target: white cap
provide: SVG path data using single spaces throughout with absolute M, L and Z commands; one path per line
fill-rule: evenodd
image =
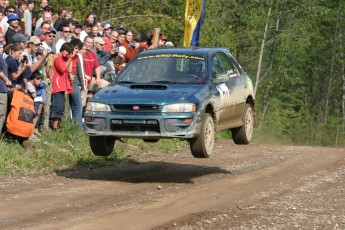
M 126 55 L 126 48 L 124 46 L 120 46 L 118 50 L 120 50 L 118 51 L 124 55 Z

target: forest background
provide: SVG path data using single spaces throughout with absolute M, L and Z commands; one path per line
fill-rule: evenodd
M 344 19 L 345 1 L 341 0 L 268 0 L 264 1 L 254 0 L 249 1 L 239 0 L 207 0 L 206 13 L 204 22 L 201 28 L 199 46 L 221 46 L 229 48 L 255 83 L 256 97 L 256 119 L 255 136 L 257 140 L 276 141 L 282 143 L 304 145 L 345 146 L 345 67 L 343 30 L 345 25 Z M 136 35 L 153 32 L 153 29 L 158 27 L 165 36 L 177 46 L 182 46 L 184 30 L 184 15 L 186 0 L 152 0 L 148 1 L 130 0 L 52 0 L 48 2 L 56 9 L 62 5 L 73 12 L 75 17 L 82 23 L 87 13 L 95 13 L 100 21 L 108 21 L 114 27 L 122 25 L 135 31 Z

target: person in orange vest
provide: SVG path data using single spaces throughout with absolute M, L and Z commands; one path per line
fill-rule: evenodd
M 24 142 L 30 137 L 32 133 L 34 128 L 33 121 L 35 115 L 34 102 L 32 98 L 21 90 L 17 89 L 8 91 L 8 103 L 9 107 L 8 110 L 9 112 L 7 116 L 6 122 L 6 126 L 5 137 L 10 141 L 18 141 L 22 146 Z

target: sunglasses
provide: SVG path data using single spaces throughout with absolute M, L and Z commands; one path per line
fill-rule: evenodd
M 55 38 L 55 35 L 51 35 L 47 36 L 50 37 L 51 39 L 51 37 Z
M 72 31 L 63 31 L 63 33 L 70 33 Z
M 6 12 L 12 13 L 16 12 L 14 11 L 8 11 Z
M 46 30 L 50 28 L 51 27 L 43 27 L 41 28 Z

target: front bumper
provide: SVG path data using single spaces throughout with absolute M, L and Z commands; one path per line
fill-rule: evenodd
M 84 114 L 85 124 L 85 131 L 90 136 L 112 136 L 120 138 L 166 138 L 177 138 L 186 139 L 195 138 L 200 132 L 202 121 L 200 112 L 190 113 L 172 113 L 150 114 L 127 114 L 107 112 L 87 112 Z

